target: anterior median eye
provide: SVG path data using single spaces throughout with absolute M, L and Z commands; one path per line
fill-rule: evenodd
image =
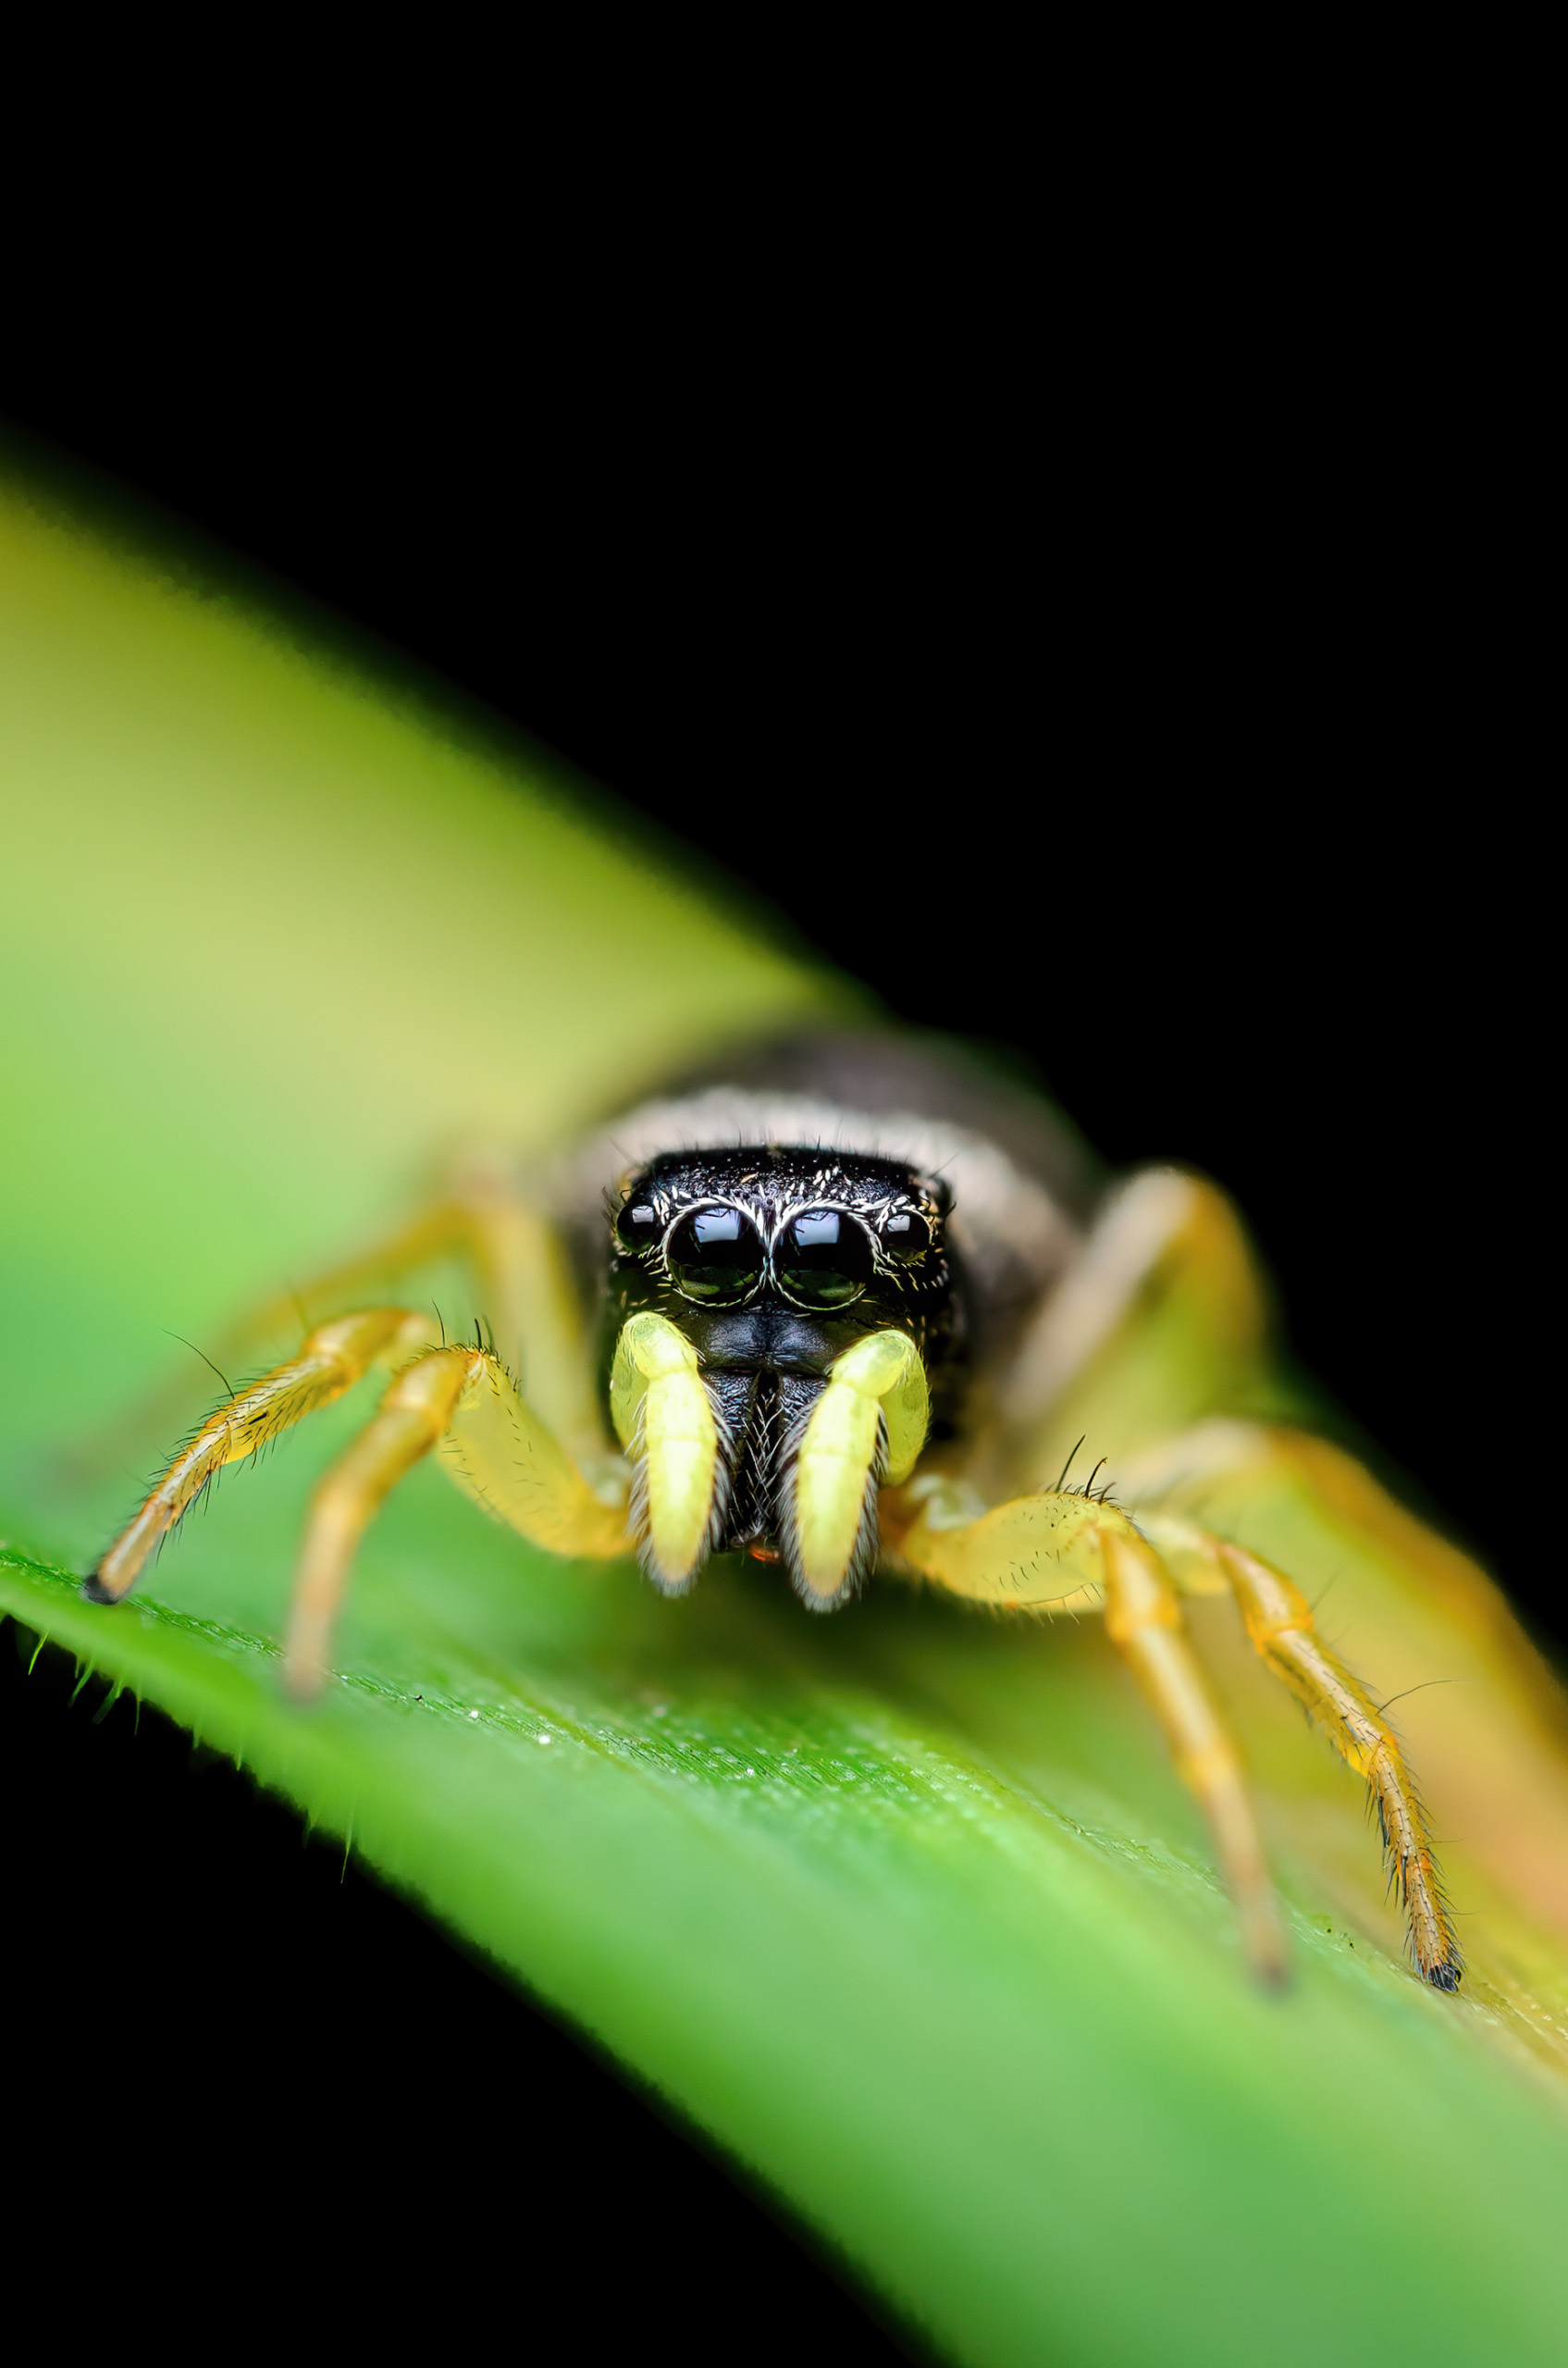
M 858 1220 L 834 1209 L 803 1211 L 789 1222 L 775 1250 L 775 1271 L 782 1290 L 798 1304 L 820 1308 L 841 1308 L 860 1296 L 872 1276 L 874 1258 L 870 1236 Z
M 765 1263 L 765 1246 L 754 1223 L 739 1210 L 722 1206 L 695 1210 L 681 1219 L 671 1235 L 668 1253 L 670 1270 L 678 1288 L 686 1297 L 709 1305 L 736 1305 L 750 1295 Z

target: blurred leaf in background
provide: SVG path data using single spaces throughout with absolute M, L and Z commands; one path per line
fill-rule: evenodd
M 248 616 L 109 547 L 16 489 L 5 513 L 6 860 L 0 896 L 6 1160 L 0 1190 L 5 1607 L 230 1754 L 674 2101 L 940 2346 L 972 2361 L 1137 2362 L 1555 2358 L 1568 2281 L 1560 2238 L 1568 2156 L 1556 2061 L 1566 2000 L 1545 1878 L 1562 1858 L 1560 1705 L 1482 1581 L 1394 1516 L 1381 1534 L 1334 1496 L 1333 1468 L 1281 1475 L 1252 1517 L 1308 1579 L 1337 1578 L 1377 1638 L 1394 1638 L 1426 1582 L 1422 1665 L 1466 1657 L 1477 1676 L 1451 1763 L 1429 1708 L 1408 1723 L 1445 1821 L 1455 1775 L 1493 1776 L 1463 1871 L 1479 1888 L 1481 1981 L 1457 2002 L 1430 1996 L 1404 1972 L 1352 1786 L 1292 1725 L 1215 1619 L 1206 1633 L 1258 1767 L 1295 1926 L 1300 1983 L 1283 2002 L 1247 1989 L 1197 1822 L 1096 1631 L 1016 1630 L 886 1590 L 834 1622 L 809 1622 L 765 1576 L 719 1569 L 685 1603 L 660 1603 L 629 1569 L 566 1571 L 481 1521 L 426 1470 L 372 1534 L 342 1639 L 342 1683 L 308 1717 L 280 1704 L 273 1650 L 305 1491 L 360 1407 L 337 1408 L 296 1451 L 240 1477 L 121 1611 L 83 1606 L 69 1573 L 87 1565 L 160 1440 L 114 1430 L 177 1365 L 166 1330 L 201 1343 L 241 1307 L 397 1221 L 455 1144 L 547 1145 L 685 1059 L 747 1032 L 850 1007 L 847 991 L 597 810 Z

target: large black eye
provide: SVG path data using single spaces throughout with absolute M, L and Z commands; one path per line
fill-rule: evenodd
M 861 1296 L 873 1273 L 873 1252 L 868 1233 L 857 1220 L 834 1209 L 803 1211 L 790 1221 L 775 1249 L 775 1271 L 781 1287 L 794 1301 L 811 1308 L 831 1308 L 846 1306 Z
M 912 1264 L 924 1255 L 932 1243 L 929 1222 L 918 1212 L 899 1209 L 888 1217 L 882 1230 L 884 1246 L 888 1256 L 901 1265 Z
M 614 1230 L 619 1247 L 631 1255 L 650 1247 L 659 1238 L 661 1228 L 657 1212 L 651 1204 L 633 1197 L 620 1211 L 615 1221 Z
M 668 1251 L 669 1267 L 678 1288 L 685 1296 L 708 1305 L 737 1305 L 750 1295 L 765 1263 L 765 1246 L 754 1223 L 741 1212 L 731 1208 L 714 1207 L 694 1211 L 682 1218 L 672 1233 Z

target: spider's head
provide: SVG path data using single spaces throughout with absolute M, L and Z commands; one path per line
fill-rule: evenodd
M 714 1513 L 713 1547 L 778 1553 L 792 1563 L 787 1500 L 792 1460 L 833 1361 L 858 1340 L 889 1329 L 906 1334 L 927 1364 L 945 1355 L 953 1324 L 954 1282 L 945 1227 L 951 1197 L 945 1184 L 893 1159 L 842 1151 L 769 1146 L 666 1153 L 622 1181 L 611 1210 L 609 1348 L 630 1316 L 649 1309 L 674 1325 L 691 1345 L 718 1425 L 722 1469 Z M 845 1575 L 844 1593 L 863 1575 L 864 1556 Z M 866 1551 L 874 1558 L 874 1523 Z

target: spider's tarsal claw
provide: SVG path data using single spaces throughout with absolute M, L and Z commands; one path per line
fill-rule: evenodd
M 121 1600 L 121 1592 L 106 1584 L 100 1576 L 98 1569 L 94 1568 L 83 1578 L 80 1593 L 85 1601 L 101 1605 L 112 1605 Z

